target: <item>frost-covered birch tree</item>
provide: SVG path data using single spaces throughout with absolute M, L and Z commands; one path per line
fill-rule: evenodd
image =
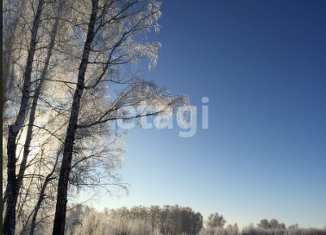
M 64 68 L 56 62 L 60 56 L 57 52 L 58 44 L 63 40 L 61 36 L 67 22 L 67 16 L 72 7 L 67 7 L 71 1 L 58 0 L 50 2 L 38 1 L 4 1 L 4 37 L 5 43 L 3 47 L 4 51 L 3 57 L 6 62 L 3 66 L 4 75 L 3 84 L 4 89 L 3 96 L 3 126 L 9 125 L 9 132 L 3 132 L 3 142 L 8 144 L 3 158 L 7 165 L 6 189 L 4 193 L 3 204 L 5 209 L 4 232 L 14 235 L 17 222 L 24 228 L 29 225 L 29 208 L 40 207 L 36 206 L 45 199 L 43 195 L 49 180 L 55 179 L 53 172 L 56 165 L 51 156 L 57 152 L 60 145 L 60 140 L 67 123 L 65 116 L 66 110 L 60 108 L 66 101 L 62 102 L 59 97 L 65 96 L 66 91 L 58 84 L 49 86 L 49 80 L 54 80 L 59 67 Z M 60 86 L 60 92 L 54 92 L 53 88 Z M 38 201 L 37 205 L 31 206 L 31 201 Z M 35 208 L 33 218 L 37 216 L 37 211 Z M 24 186 L 23 178 L 26 182 Z M 50 96 L 51 102 L 48 102 Z
M 16 188 L 17 183 L 16 178 L 16 160 L 17 136 L 23 125 L 27 112 L 28 105 L 30 96 L 31 83 L 33 66 L 33 62 L 35 53 L 38 29 L 40 24 L 44 1 L 40 0 L 38 4 L 34 19 L 33 24 L 31 31 L 31 38 L 27 57 L 23 80 L 23 88 L 19 111 L 16 117 L 14 124 L 10 125 L 9 129 L 7 145 L 8 165 L 7 170 L 7 202 L 6 213 L 3 226 L 3 232 L 6 234 L 14 234 L 15 230 L 16 206 L 18 194 Z
M 54 223 L 53 234 L 64 234 L 65 215 L 67 204 L 67 196 L 69 177 L 71 170 L 76 137 L 78 133 L 94 127 L 101 128 L 110 125 L 112 121 L 136 119 L 144 116 L 171 113 L 175 107 L 185 104 L 187 99 L 181 96 L 172 95 L 161 89 L 151 82 L 146 81 L 130 73 L 129 76 L 121 76 L 121 69 L 128 69 L 131 63 L 135 63 L 145 57 L 149 58 L 150 66 L 155 65 L 159 54 L 159 43 L 140 43 L 135 39 L 153 28 L 158 29 L 157 21 L 161 14 L 159 3 L 153 0 L 140 0 L 108 1 L 92 0 L 83 7 L 90 10 L 85 15 L 89 17 L 88 24 L 81 23 L 74 29 L 84 40 L 82 53 L 78 70 L 77 81 L 73 97 L 70 116 L 64 146 L 63 155 L 58 186 L 57 202 Z M 99 92 L 108 93 L 109 89 L 113 84 L 120 89 L 99 104 L 95 99 L 86 99 L 93 101 L 93 106 L 87 106 L 87 111 L 83 106 L 83 99 Z M 129 106 L 138 107 L 138 112 L 127 116 L 118 111 Z M 84 112 L 84 116 L 80 116 Z

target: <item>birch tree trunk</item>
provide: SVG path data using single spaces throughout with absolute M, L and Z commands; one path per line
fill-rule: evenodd
M 15 39 L 16 39 L 17 26 L 21 23 L 20 17 L 9 15 L 7 20 L 8 22 L 5 29 L 3 29 L 9 33 L 3 35 L 3 62 L 2 66 L 3 70 L 2 87 L 3 87 L 2 96 L 2 119 L 4 126 L 7 121 L 8 117 L 6 111 L 5 111 L 8 105 L 7 103 L 10 98 L 10 93 L 13 93 L 14 83 L 14 77 L 13 73 L 15 56 L 14 55 L 14 43 L 17 43 Z M 21 12 L 25 9 L 26 5 L 24 1 L 20 3 L 22 4 L 18 4 L 16 12 Z M 4 209 L 7 196 L 7 189 L 3 195 L 2 204 L 3 202 L 2 214 Z
M 55 214 L 53 231 L 53 235 L 64 235 L 65 220 L 66 216 L 67 197 L 69 174 L 71 170 L 72 154 L 76 131 L 77 129 L 77 124 L 80 107 L 81 97 L 83 93 L 85 80 L 85 75 L 87 67 L 89 55 L 91 49 L 91 45 L 95 36 L 94 30 L 96 21 L 96 17 L 98 9 L 98 4 L 99 0 L 92 0 L 92 10 L 88 27 L 87 37 L 85 43 L 81 62 L 79 67 L 77 84 L 73 99 L 72 108 L 65 140 L 64 147 L 63 156 L 60 173 L 58 185 L 58 189 L 56 209 Z
M 16 43 L 16 36 L 18 25 L 22 23 L 21 18 L 16 15 L 11 15 L 14 13 L 10 13 L 8 17 L 6 25 L 4 29 L 7 33 L 3 35 L 3 62 L 2 66 L 3 70 L 2 87 L 3 85 L 2 100 L 2 112 L 3 122 L 7 117 L 4 111 L 6 107 L 6 103 L 9 99 L 9 93 L 11 93 L 13 89 L 14 85 L 12 73 L 14 61 L 14 43 Z M 26 6 L 25 1 L 17 3 L 17 7 L 16 11 L 20 13 L 25 10 Z
M 20 165 L 19 173 L 17 177 L 16 188 L 16 192 L 18 196 L 19 192 L 19 191 L 21 187 L 25 171 L 26 170 L 27 160 L 30 150 L 30 145 L 33 138 L 33 128 L 35 120 L 36 110 L 38 102 L 39 97 L 42 91 L 42 90 L 48 70 L 49 62 L 51 57 L 55 42 L 55 38 L 57 33 L 59 22 L 59 16 L 57 16 L 53 27 L 50 35 L 51 37 L 48 50 L 46 59 L 44 63 L 44 67 L 40 78 L 40 82 L 35 91 L 33 97 L 32 104 L 29 117 L 29 121 L 27 131 L 26 138 L 24 146 L 22 161 Z
M 6 235 L 15 235 L 16 213 L 17 195 L 16 184 L 16 139 L 24 121 L 27 111 L 30 93 L 31 81 L 32 74 L 33 62 L 37 40 L 37 33 L 39 26 L 42 12 L 43 8 L 44 0 L 40 0 L 37 9 L 33 23 L 30 46 L 28 54 L 24 76 L 24 82 L 20 107 L 20 109 L 14 124 L 9 126 L 8 140 L 7 147 L 8 160 L 7 171 L 7 181 L 8 186 L 7 201 L 6 213 L 3 226 L 3 233 Z

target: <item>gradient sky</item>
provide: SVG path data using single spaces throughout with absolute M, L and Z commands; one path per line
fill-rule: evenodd
M 128 137 L 125 167 L 120 170 L 124 182 L 130 183 L 130 195 L 117 199 L 105 195 L 93 206 L 115 208 L 125 206 L 175 205 L 186 206 L 202 213 L 205 220 L 210 213 L 218 212 L 223 215 L 228 224 L 238 223 L 240 229 L 252 222 L 256 224 L 262 219 L 277 219 L 287 225 L 298 223 L 300 227 L 315 227 L 322 228 L 326 226 L 326 1 L 320 0 L 303 1 L 219 0 L 188 1 L 184 0 L 162 0 L 163 15 L 159 21 L 162 27 L 160 33 L 149 35 L 148 39 L 163 42 L 157 67 L 147 73 L 147 78 L 168 89 L 172 93 L 189 95 L 191 105 L 196 106 L 198 127 L 195 135 L 189 139 L 177 136 L 182 129 L 174 122 L 174 130 L 142 129 L 134 128 Z M 202 97 L 209 97 L 209 129 L 201 129 Z

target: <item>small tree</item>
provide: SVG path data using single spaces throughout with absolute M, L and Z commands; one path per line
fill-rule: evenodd
M 261 228 L 267 229 L 271 228 L 271 226 L 268 220 L 266 219 L 262 219 L 259 224 L 256 225 Z
M 274 229 L 278 228 L 279 227 L 279 223 L 278 220 L 274 219 L 271 219 L 269 223 L 271 228 Z
M 211 214 L 209 215 L 207 220 L 206 223 L 207 228 L 223 228 L 223 227 L 226 222 L 223 216 L 224 215 L 220 215 L 216 212 L 213 214 Z

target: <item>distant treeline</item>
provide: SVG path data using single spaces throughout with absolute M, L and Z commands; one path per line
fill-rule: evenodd
M 288 227 L 283 223 L 278 222 L 278 220 L 272 218 L 269 222 L 267 219 L 262 219 L 257 225 L 251 224 L 242 228 L 241 234 L 246 235 L 326 235 L 326 225 L 324 229 L 312 228 L 300 228 L 298 224 L 291 225 Z M 200 231 L 200 235 L 236 235 L 240 233 L 239 228 L 238 230 L 237 224 L 224 226 L 225 221 L 222 216 L 219 217 L 216 212 L 215 215 L 211 214 L 205 222 L 204 222 L 206 226 Z M 216 218 L 221 218 L 224 223 L 220 224 L 212 223 L 217 220 Z
M 280 223 L 275 219 L 269 220 L 263 219 L 255 226 L 251 224 L 245 227 L 240 231 L 237 224 L 231 225 L 226 225 L 226 221 L 223 216 L 216 213 L 212 214 L 204 221 L 202 215 L 198 212 L 194 212 L 190 207 L 183 207 L 176 205 L 172 206 L 166 205 L 162 208 L 158 206 L 145 207 L 143 206 L 136 206 L 129 209 L 126 207 L 115 209 L 104 208 L 104 210 L 100 212 L 93 208 L 86 205 L 77 205 L 67 211 L 67 222 L 77 219 L 81 223 L 76 223 L 66 228 L 66 234 L 71 235 L 75 234 L 100 235 L 198 235 L 237 235 L 243 233 L 249 233 L 253 235 L 326 235 L 326 228 L 322 229 L 312 228 L 307 229 L 301 228 L 296 224 L 286 227 L 284 223 Z
M 264 219 L 260 221 L 260 223 L 255 226 L 252 224 L 243 228 L 243 232 L 248 233 L 252 235 L 326 235 L 326 225 L 323 229 L 315 228 L 300 228 L 298 224 L 291 225 L 288 227 L 285 226 L 284 223 L 278 223 L 277 219 L 272 219 L 272 220 L 268 222 L 266 221 L 268 220 Z
M 202 228 L 203 224 L 203 216 L 198 212 L 194 212 L 190 207 L 181 207 L 177 205 L 173 206 L 166 205 L 161 208 L 157 206 L 146 207 L 142 206 L 136 206 L 129 209 L 125 207 L 117 209 L 104 209 L 101 213 L 87 206 L 79 206 L 67 212 L 68 221 L 78 217 L 83 226 L 70 226 L 67 230 L 68 234 L 85 234 L 89 235 L 94 234 L 128 235 L 159 235 L 163 234 L 170 235 L 182 235 L 180 234 L 194 235 L 198 234 Z

